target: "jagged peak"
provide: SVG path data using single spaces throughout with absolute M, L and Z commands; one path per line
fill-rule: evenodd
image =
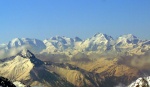
M 29 39 L 30 40 L 34 38 L 20 38 L 23 39 Z
M 123 38 L 130 39 L 128 38 L 136 39 L 134 38 L 138 39 L 137 38 L 135 35 L 131 34 L 125 34 L 127 35 L 122 35 L 118 38 Z
M 119 37 L 118 36 L 117 43 L 121 42 L 126 43 L 132 43 L 136 44 L 140 41 L 137 37 L 132 34 L 125 34 L 127 35 L 123 35 Z
M 74 40 L 75 42 L 82 41 L 82 39 L 78 37 L 75 37 Z
M 20 38 L 14 38 L 11 40 L 20 40 Z
M 21 38 L 15 38 L 10 41 L 11 43 L 12 41 L 12 43 L 21 41 Z
M 50 40 L 54 40 L 63 39 L 73 39 L 65 36 L 61 36 L 57 35 L 58 36 L 51 37 Z M 48 39 L 47 38 L 47 40 L 48 40 Z
M 18 55 L 24 58 L 30 59 L 30 61 L 35 65 L 33 66 L 37 66 L 35 67 L 39 66 L 43 64 L 43 62 L 35 57 L 34 54 L 27 49 L 23 49 L 19 54 L 18 52 Z
M 105 36 L 105 34 L 101 33 L 97 33 L 93 36 L 95 37 L 100 36 Z
M 19 38 L 15 38 L 11 40 L 11 42 L 10 40 L 8 44 L 8 48 L 12 47 L 19 46 L 23 44 L 23 41 Z
M 92 37 L 96 38 L 100 38 L 104 39 L 104 38 L 108 40 L 112 40 L 114 39 L 110 36 L 102 33 L 97 33 Z
M 63 37 L 57 35 L 57 36 L 52 37 L 49 39 L 53 40 L 56 40 L 60 38 L 61 38 Z
M 10 42 L 23 41 L 28 41 L 33 40 L 37 40 L 39 39 L 29 38 L 15 38 L 10 41 Z
M 23 56 L 21 57 L 29 58 L 34 57 L 34 54 L 27 49 L 23 49 L 18 55 Z

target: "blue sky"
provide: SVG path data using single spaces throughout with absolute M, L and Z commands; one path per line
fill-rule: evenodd
M 63 36 L 72 37 L 78 36 L 82 38 L 83 39 L 93 36 L 95 33 L 99 32 L 104 33 L 110 35 L 115 38 L 123 34 L 128 34 L 130 33 L 135 35 L 142 39 L 150 39 L 150 0 L 0 0 L 0 43 L 5 43 L 16 37 L 22 38 L 23 37 L 43 39 L 58 35 Z

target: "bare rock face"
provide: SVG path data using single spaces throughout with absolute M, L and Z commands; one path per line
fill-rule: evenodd
M 6 78 L 0 76 L 0 87 L 16 87 L 13 83 Z
M 27 59 L 30 59 L 31 63 L 33 63 L 35 67 L 38 66 L 42 65 L 43 63 L 43 62 L 35 57 L 33 53 L 26 49 L 23 50 L 19 53 L 17 54 L 20 56 Z
M 30 50 L 25 49 L 23 50 L 18 54 L 21 56 L 25 58 L 29 58 L 34 57 L 34 54 L 29 51 Z

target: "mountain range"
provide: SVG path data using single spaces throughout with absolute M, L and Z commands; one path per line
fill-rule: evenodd
M 103 53 L 112 54 L 124 54 L 126 53 L 128 55 L 140 55 L 144 54 L 149 51 L 150 47 L 150 40 L 141 40 L 135 36 L 131 34 L 123 35 L 119 37 L 116 39 L 114 39 L 110 36 L 105 34 L 99 33 L 96 34 L 90 38 L 83 40 L 78 37 L 73 38 L 69 38 L 64 36 L 57 36 L 46 39 L 42 41 L 37 39 L 23 38 L 16 38 L 6 44 L 0 44 L 0 48 L 1 54 L 6 55 L 5 53 L 12 55 L 15 55 L 17 52 L 23 49 L 26 48 L 37 54 L 41 53 L 54 54 L 64 54 L 70 57 L 80 52 L 90 53 L 92 52 L 100 54 L 100 53 L 105 54 Z M 14 50 L 13 51 L 13 52 L 10 51 Z M 18 51 L 16 52 L 14 51 Z
M 98 33 L 90 38 L 83 40 L 78 37 L 72 38 L 63 37 L 59 36 L 49 38 L 42 41 L 37 39 L 21 38 L 16 38 L 6 44 L 0 44 L 0 52 L 1 56 L 0 61 L 0 76 L 4 77 L 8 79 L 18 85 L 24 84 L 28 86 L 52 87 L 118 87 L 117 85 L 120 83 L 130 87 L 138 87 L 134 84 L 141 84 L 140 82 L 146 81 L 142 84 L 150 84 L 145 82 L 149 80 L 144 76 L 149 76 L 150 74 L 149 65 L 150 67 L 150 40 L 140 40 L 135 36 L 131 34 L 121 36 L 116 39 L 114 39 L 110 36 L 102 33 Z M 140 77 L 144 77 L 141 81 L 134 81 Z M 148 87 L 147 85 L 143 87 Z M 119 86 L 120 87 L 124 86 Z

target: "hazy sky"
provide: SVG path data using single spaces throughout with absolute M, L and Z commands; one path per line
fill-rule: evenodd
M 95 33 L 99 32 L 104 33 L 110 35 L 115 38 L 123 34 L 127 34 L 130 33 L 135 35 L 139 37 L 139 38 L 150 39 L 150 0 L 0 0 L 0 43 L 5 43 L 14 38 L 18 37 L 22 38 L 23 37 L 43 39 L 58 35 L 62 36 L 73 37 L 78 36 L 82 38 L 83 39 L 93 36 Z

